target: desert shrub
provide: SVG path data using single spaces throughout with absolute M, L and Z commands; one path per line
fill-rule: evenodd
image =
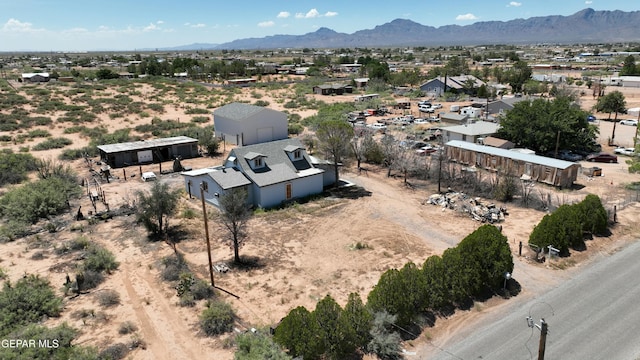
M 191 117 L 191 122 L 196 123 L 207 123 L 211 121 L 212 120 L 208 117 L 204 116 L 196 116 L 192 118 Z
M 27 137 L 32 138 L 37 138 L 42 137 L 40 138 L 50 137 L 51 135 L 48 131 L 41 129 L 38 129 L 30 131 L 27 133 Z
M 96 298 L 99 304 L 104 307 L 111 307 L 120 304 L 120 296 L 118 292 L 114 290 L 109 289 L 96 293 Z
M 232 330 L 235 315 L 230 305 L 220 301 L 209 301 L 205 310 L 201 314 L 199 323 L 202 330 L 207 336 L 219 335 Z
M 34 223 L 39 219 L 59 214 L 68 209 L 68 200 L 71 198 L 80 194 L 82 190 L 77 184 L 68 182 L 68 180 L 53 176 L 48 178 L 30 182 L 20 187 L 14 188 L 8 191 L 0 200 L 0 215 L 15 221 L 27 223 Z
M 256 106 L 265 107 L 269 106 L 269 102 L 264 100 L 258 100 L 253 104 Z
M 508 202 L 512 200 L 517 193 L 518 189 L 518 184 L 513 176 L 504 175 L 500 177 L 500 179 L 497 185 L 494 190 L 493 195 L 496 200 L 504 202 Z
M 297 135 L 303 132 L 304 131 L 304 127 L 300 124 L 296 123 L 289 123 L 288 126 L 288 134 L 293 135 Z
M 400 343 L 401 339 L 400 335 L 395 331 L 394 326 L 396 317 L 385 312 L 375 313 L 373 325 L 371 332 L 372 338 L 366 348 L 367 352 L 375 354 L 380 359 L 391 360 L 402 359 Z
M 179 305 L 182 307 L 192 307 L 196 305 L 196 302 L 194 297 L 192 293 L 188 292 L 189 293 L 185 293 L 180 296 L 179 297 Z
M 164 105 L 157 103 L 151 103 L 146 105 L 148 109 L 152 110 L 159 113 L 164 113 L 165 109 L 164 110 Z
M 104 281 L 104 275 L 99 272 L 91 270 L 84 270 L 76 276 L 83 278 L 79 291 L 95 288 L 99 285 Z
M 179 280 L 181 273 L 188 271 L 188 266 L 186 262 L 181 254 L 174 255 L 170 255 L 163 258 L 161 262 L 164 267 L 161 272 L 161 276 L 163 280 L 168 281 L 175 281 Z
M 85 156 L 92 157 L 98 155 L 98 151 L 96 147 L 87 146 L 87 147 L 72 149 L 67 149 L 63 150 L 61 154 L 58 157 L 59 160 L 64 160 L 71 161 L 79 159 Z
M 122 335 L 129 334 L 134 332 L 138 329 L 136 325 L 132 322 L 130 321 L 126 321 L 122 323 L 121 323 L 118 329 L 118 333 Z
M 63 243 L 58 247 L 56 247 L 55 252 L 58 255 L 60 255 L 75 251 L 83 250 L 89 247 L 89 239 L 83 236 L 80 236 L 76 238 Z
M 196 279 L 192 286 L 190 290 L 193 295 L 195 300 L 209 299 L 213 297 L 214 293 L 213 287 L 206 281 L 202 279 Z
M 268 335 L 268 329 L 261 329 L 255 332 L 249 332 L 238 334 L 235 339 L 236 343 L 236 351 L 234 355 L 234 360 L 270 359 L 273 360 L 288 360 L 292 359 L 278 344 L 274 342 L 272 337 Z
M 70 139 L 60 137 L 58 138 L 51 138 L 44 141 L 33 146 L 32 150 L 36 151 L 40 151 L 52 149 L 62 148 L 73 143 Z
M 98 356 L 98 360 L 118 360 L 123 359 L 128 355 L 129 350 L 128 346 L 122 343 L 118 343 L 109 346 L 100 352 Z
M 210 111 L 208 109 L 202 108 L 188 108 L 184 113 L 189 115 L 192 114 L 209 114 Z
M 86 360 L 95 360 L 97 357 L 97 351 L 91 347 L 84 347 L 72 344 L 72 342 L 77 334 L 77 331 L 65 323 L 61 325 L 50 328 L 44 326 L 33 324 L 18 329 L 10 334 L 7 338 L 26 340 L 24 341 L 34 340 L 37 345 L 39 341 L 45 342 L 51 346 L 30 346 L 14 347 L 4 346 L 0 347 L 0 359 L 63 359 Z
M 9 135 L 0 135 L 0 142 L 8 142 L 12 141 L 12 137 Z
M 29 224 L 25 222 L 13 220 L 11 220 L 0 226 L 0 243 L 12 241 L 24 236 L 29 232 Z
M 196 211 L 191 208 L 186 208 L 182 210 L 181 216 L 184 218 L 188 219 L 192 219 L 196 217 Z
M 36 169 L 36 159 L 32 155 L 23 153 L 14 153 L 10 150 L 0 151 L 0 186 L 3 186 L 7 184 L 17 184 L 27 179 L 27 173 Z
M 44 316 L 55 317 L 59 316 L 62 309 L 62 300 L 56 296 L 48 280 L 42 278 L 36 275 L 29 275 L 20 279 L 13 285 L 9 280 L 4 283 L 3 289 L 0 293 L 0 336 L 4 337 L 12 331 L 21 326 L 41 321 Z
M 105 272 L 109 273 L 114 270 L 118 268 L 119 264 L 116 260 L 114 255 L 108 250 L 100 246 L 95 244 L 91 244 L 88 248 L 87 253 L 83 262 L 83 269 L 98 272 Z

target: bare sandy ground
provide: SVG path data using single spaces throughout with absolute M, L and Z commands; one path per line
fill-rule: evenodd
M 367 191 L 355 199 L 331 198 L 293 207 L 284 211 L 256 216 L 250 221 L 248 241 L 240 252 L 243 257 L 255 260 L 256 267 L 243 269 L 232 268 L 230 272 L 216 275 L 216 285 L 238 296 L 238 299 L 219 291 L 217 296 L 231 303 L 238 316 L 237 331 L 272 325 L 298 305 L 313 309 L 317 301 L 328 294 L 344 305 L 350 292 L 358 292 L 364 299 L 386 269 L 398 268 L 411 261 L 419 265 L 430 255 L 441 253 L 481 225 L 466 216 L 423 203 L 424 199 L 435 191 L 434 185 L 415 181 L 415 188 L 405 187 L 400 179 L 386 178 L 386 170 L 373 167 L 366 173 L 351 172 L 348 166 L 342 175 Z M 60 258 L 49 249 L 32 247 L 36 236 L 46 238 L 52 247 L 82 234 L 108 248 L 115 253 L 121 266 L 100 287 L 89 294 L 65 301 L 65 310 L 61 318 L 46 321 L 50 326 L 65 321 L 81 331 L 77 343 L 102 347 L 119 342 L 127 343 L 135 336 L 143 340 L 146 346 L 133 351 L 130 359 L 233 359 L 233 353 L 228 336 L 208 338 L 201 335 L 196 322 L 203 303 L 193 308 L 179 307 L 175 289 L 159 278 L 160 259 L 173 251 L 164 243 L 149 243 L 144 229 L 130 217 L 117 218 L 91 226 L 86 225 L 82 233 L 69 231 L 73 221 L 68 215 L 69 225 L 55 234 L 41 234 L 1 246 L 0 264 L 14 281 L 26 273 L 37 273 L 50 279 L 55 288 L 61 287 L 66 273 L 74 269 L 55 266 L 73 259 Z M 512 207 L 503 228 L 513 251 L 515 263 L 514 277 L 524 288 L 522 296 L 533 296 L 554 282 L 562 280 L 565 269 L 579 269 L 580 264 L 604 249 L 637 236 L 638 207 L 624 187 L 626 183 L 639 180 L 637 175 L 629 175 L 623 162 L 617 164 L 600 164 L 605 176 L 593 179 L 579 177 L 582 189 L 554 194 L 557 202 L 569 202 L 591 193 L 599 194 L 608 206 L 619 206 L 619 222 L 610 238 L 599 238 L 588 244 L 588 250 L 557 262 L 541 265 L 531 261 L 527 252 L 517 257 L 518 241 L 525 242 L 534 225 L 544 216 L 543 212 Z M 180 225 L 187 235 L 176 245 L 179 252 L 184 253 L 192 268 L 202 279 L 208 279 L 206 249 L 201 215 L 191 220 L 178 215 L 170 223 Z M 468 321 L 480 318 L 483 313 L 499 307 L 505 300 L 493 299 L 469 311 L 459 311 L 449 319 L 438 319 L 435 327 L 426 330 L 422 337 L 405 345 L 409 350 L 429 341 L 442 342 Z M 112 209 L 135 198 L 135 191 L 147 189 L 149 185 L 134 179 L 121 179 L 102 185 Z M 233 252 L 223 241 L 224 233 L 215 221 L 210 221 L 213 262 L 230 262 Z M 96 293 L 112 288 L 120 293 L 121 305 L 103 309 L 95 300 Z M 103 118 L 110 130 L 147 122 L 151 119 L 111 120 Z M 220 164 L 223 157 L 184 160 L 185 164 L 194 168 Z M 117 329 L 123 321 L 132 321 L 139 328 L 134 335 L 120 335 Z M 200 202 L 183 194 L 180 207 L 193 209 L 200 215 Z M 163 119 L 189 118 L 180 108 L 167 107 Z M 615 137 L 622 142 L 632 138 L 631 127 L 619 126 Z M 270 102 L 272 109 L 283 110 L 276 94 L 264 93 L 262 99 Z M 94 310 L 96 316 L 79 320 L 71 315 L 82 309 Z M 160 180 L 181 186 L 182 180 L 178 174 L 162 176 Z M 83 161 L 73 163 L 81 176 L 89 178 L 89 170 Z M 627 101 L 629 107 L 640 105 L 640 96 L 634 91 Z M 87 198 L 83 198 L 72 206 L 93 209 Z M 49 131 L 61 137 L 65 125 L 57 125 Z M 325 101 L 348 100 L 352 97 L 317 97 Z M 73 147 L 80 147 L 89 140 L 75 137 Z M 35 260 L 30 257 L 37 251 L 46 252 L 44 259 Z M 249 89 L 235 100 L 251 99 Z M 40 156 L 56 156 L 59 151 L 50 151 Z M 143 167 L 143 171 L 158 170 L 152 165 Z M 357 242 L 366 245 L 364 249 L 354 249 Z M 606 134 L 607 121 L 599 123 Z M 302 117 L 310 115 L 314 111 L 304 111 Z M 98 211 L 105 210 L 104 205 L 98 203 Z M 137 167 L 127 173 L 138 172 Z

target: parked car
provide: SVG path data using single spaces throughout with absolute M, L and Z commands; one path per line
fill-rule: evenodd
M 599 153 L 595 154 L 592 154 L 588 156 L 587 156 L 586 160 L 590 162 L 596 162 L 613 163 L 617 163 L 617 156 L 611 154 L 605 153 Z
M 432 154 L 430 153 L 435 153 L 438 149 L 434 147 L 431 145 L 427 145 L 423 147 L 417 150 L 416 149 L 416 154 L 420 156 L 426 156 Z
M 420 118 L 416 118 L 418 119 L 415 119 L 413 123 L 416 124 L 427 124 L 430 122 L 426 119 Z
M 617 154 L 629 156 L 633 156 L 636 155 L 635 152 L 635 148 L 631 148 L 617 147 L 618 148 L 614 149 L 614 153 Z
M 432 108 L 436 109 L 439 109 L 443 107 L 442 104 L 438 103 L 434 104 L 433 103 Z
M 366 126 L 377 131 L 384 133 L 386 132 L 387 127 L 385 124 L 379 123 L 373 123 Z
M 435 109 L 430 107 L 420 106 L 419 109 L 420 112 L 429 113 L 434 113 L 435 111 Z
M 418 106 L 430 107 L 432 106 L 430 101 L 426 101 L 424 100 L 419 102 L 418 101 Z
M 583 160 L 583 156 L 580 155 L 576 153 L 566 150 L 560 150 L 558 154 L 558 158 L 562 160 L 574 162 Z
M 638 126 L 638 121 L 633 119 L 627 119 L 625 120 L 621 120 L 619 123 L 622 125 Z

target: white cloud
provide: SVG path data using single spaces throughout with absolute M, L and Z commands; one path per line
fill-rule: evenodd
M 190 27 L 193 28 L 202 28 L 206 27 L 206 24 L 202 23 L 197 23 L 199 24 L 191 24 Z
M 303 13 L 296 13 L 295 17 L 298 18 L 315 18 L 320 17 L 320 13 L 317 11 L 318 10 L 314 8 L 310 10 L 305 14 Z
M 585 4 L 588 5 L 590 5 L 594 2 L 592 1 L 587 0 L 586 2 L 585 0 Z
M 277 18 L 288 18 L 291 14 L 289 12 L 285 11 L 282 11 L 278 13 Z
M 157 24 L 150 23 L 149 25 L 143 28 L 143 31 L 146 32 L 157 30 L 159 30 L 159 27 L 155 25 Z
M 259 22 L 257 25 L 260 27 L 271 27 L 275 25 L 276 24 L 272 21 L 265 21 L 263 22 Z
M 337 12 L 329 11 L 327 12 L 326 12 L 324 16 L 329 17 L 337 16 L 338 14 Z
M 160 24 L 164 24 L 164 21 L 160 20 L 159 20 L 155 23 Z
M 3 25 L 2 29 L 3 31 L 12 32 L 29 32 L 36 31 L 33 27 L 32 29 L 32 24 L 27 22 L 22 22 L 18 20 L 11 18 Z
M 456 20 L 461 21 L 477 20 L 479 18 L 474 15 L 470 13 L 465 14 L 457 15 Z
M 514 1 L 512 1 L 506 6 L 509 7 L 518 7 L 522 5 L 522 3 Z

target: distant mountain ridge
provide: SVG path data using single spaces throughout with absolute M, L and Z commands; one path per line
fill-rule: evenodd
M 437 28 L 420 24 L 406 19 L 397 19 L 371 29 L 360 30 L 351 34 L 339 33 L 327 28 L 321 28 L 316 31 L 302 35 L 276 35 L 259 38 L 240 39 L 222 44 L 200 44 L 192 50 L 205 49 L 236 49 L 317 48 L 412 46 L 469 45 L 512 44 L 557 43 L 567 44 L 585 43 L 640 42 L 640 11 L 625 12 L 620 10 L 608 11 L 598 11 L 588 8 L 569 16 L 548 16 L 506 21 L 496 21 L 478 22 L 467 26 L 448 25 Z

